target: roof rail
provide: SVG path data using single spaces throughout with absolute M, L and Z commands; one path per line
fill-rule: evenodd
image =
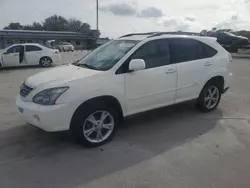
M 184 32 L 178 31 L 176 32 L 156 32 L 140 33 L 133 33 L 129 34 L 119 37 L 120 38 L 128 37 L 136 35 L 150 35 L 146 38 L 149 38 L 159 36 L 166 34 L 173 35 L 184 35 L 199 36 L 203 36 L 199 33 L 189 32 Z
M 166 34 L 173 35 L 186 35 L 197 36 L 201 36 L 201 34 L 199 33 L 187 32 L 183 32 L 177 31 L 179 32 L 159 32 L 151 35 L 146 38 L 149 38 L 159 36 Z
M 123 36 L 119 37 L 120 38 L 128 37 L 136 35 L 153 35 L 158 33 L 160 32 L 149 32 L 147 33 L 133 33 L 127 34 Z

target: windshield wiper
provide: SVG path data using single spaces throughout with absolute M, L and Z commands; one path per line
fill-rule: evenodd
M 75 63 L 74 65 L 81 67 L 86 68 L 93 70 L 99 70 L 99 69 L 93 66 L 86 64 Z

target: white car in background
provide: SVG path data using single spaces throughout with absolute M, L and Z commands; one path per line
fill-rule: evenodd
M 58 63 L 61 61 L 61 57 L 59 51 L 57 50 L 48 48 L 39 44 L 29 43 L 25 43 L 23 44 L 15 44 L 8 47 L 3 50 L 0 51 L 0 67 L 8 67 L 21 66 L 25 66 L 38 65 L 42 67 L 49 67 L 54 63 Z
M 61 42 L 58 47 L 59 51 L 61 52 L 72 51 L 73 53 L 74 49 L 74 46 L 71 44 L 67 42 Z

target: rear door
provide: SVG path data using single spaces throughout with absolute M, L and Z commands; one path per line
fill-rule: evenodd
M 41 57 L 42 55 L 42 48 L 39 47 L 35 45 L 25 45 L 25 59 L 27 63 L 27 65 L 38 65 Z
M 176 89 L 177 69 L 175 64 L 171 64 L 170 55 L 170 51 L 169 41 L 165 39 L 161 39 L 159 40 L 155 40 L 148 42 L 142 46 L 126 61 L 127 65 L 129 64 L 130 60 L 135 59 L 143 59 L 146 65 L 146 69 L 140 71 L 128 72 L 124 74 L 125 78 L 126 97 L 126 101 L 128 114 L 132 114 L 156 108 L 172 104 L 174 104 Z
M 19 61 L 19 54 L 23 47 L 22 45 L 16 45 L 12 47 L 7 50 L 2 56 L 2 60 L 5 67 L 8 67 L 17 66 L 21 65 Z
M 202 87 L 208 76 L 213 69 L 215 65 L 213 64 L 215 63 L 212 57 L 218 52 L 206 44 L 194 39 L 176 38 L 172 40 L 172 52 L 171 54 L 173 63 L 176 63 L 178 68 L 178 76 L 176 100 L 177 103 L 180 102 L 193 99 L 198 98 Z

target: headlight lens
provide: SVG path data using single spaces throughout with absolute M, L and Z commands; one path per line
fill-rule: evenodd
M 53 88 L 44 90 L 35 95 L 33 99 L 33 102 L 38 104 L 45 105 L 54 105 L 56 101 L 60 96 L 61 95 L 67 90 L 70 88 L 68 87 L 59 87 L 57 88 Z

